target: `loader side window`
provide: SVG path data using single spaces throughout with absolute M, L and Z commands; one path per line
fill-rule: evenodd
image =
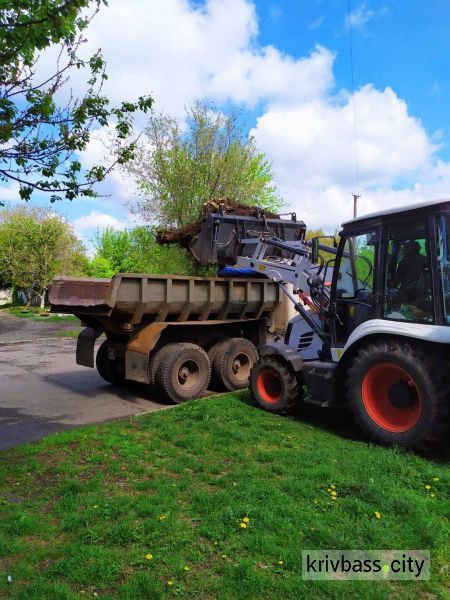
M 384 317 L 388 319 L 427 323 L 434 323 L 430 258 L 430 249 L 428 227 L 427 223 L 422 220 L 417 222 L 403 223 L 389 226 L 387 230 L 387 255 L 386 260 Z
M 442 284 L 442 288 L 444 303 L 444 313 L 445 323 L 450 324 L 450 217 L 446 216 L 442 216 L 438 218 L 438 242 L 439 264 Z

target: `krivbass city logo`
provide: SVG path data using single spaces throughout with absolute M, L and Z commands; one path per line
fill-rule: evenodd
M 302 578 L 306 580 L 347 580 L 351 579 L 368 580 L 426 580 L 430 578 L 430 552 L 425 550 L 380 550 L 376 551 L 358 550 L 302 550 Z

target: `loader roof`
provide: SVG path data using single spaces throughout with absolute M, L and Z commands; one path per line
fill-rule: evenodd
M 386 217 L 398 214 L 420 212 L 427 209 L 431 209 L 435 210 L 439 205 L 442 205 L 450 210 L 450 198 L 442 199 L 429 201 L 408 205 L 401 207 L 396 207 L 363 215 L 351 220 L 345 222 L 341 225 L 347 227 L 356 224 L 361 224 L 366 221 L 377 220 Z

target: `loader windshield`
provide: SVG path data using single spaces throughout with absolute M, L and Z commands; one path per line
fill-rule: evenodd
M 440 216 L 438 219 L 438 246 L 439 268 L 441 277 L 444 309 L 444 315 L 446 324 L 450 325 L 450 216 Z

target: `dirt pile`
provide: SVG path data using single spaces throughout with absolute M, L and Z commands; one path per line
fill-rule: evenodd
M 262 212 L 260 208 L 252 206 L 245 206 L 227 198 L 213 200 L 204 204 L 202 211 L 202 216 L 196 221 L 176 229 L 172 228 L 161 228 L 157 230 L 156 239 L 159 244 L 177 244 L 183 247 L 188 248 L 193 240 L 200 232 L 206 216 L 210 213 L 221 212 L 232 215 L 245 216 L 260 216 Z M 279 218 L 276 214 L 264 211 L 264 216 L 268 218 Z

